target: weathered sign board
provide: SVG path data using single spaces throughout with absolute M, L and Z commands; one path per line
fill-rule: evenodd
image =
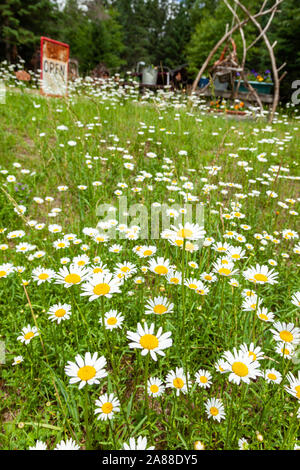
M 54 96 L 59 97 L 66 96 L 68 91 L 68 77 L 69 55 L 69 45 L 45 37 L 41 37 L 41 93 L 48 96 Z

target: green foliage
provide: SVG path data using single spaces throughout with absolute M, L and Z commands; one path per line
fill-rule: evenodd
M 2 58 L 6 58 L 8 61 L 15 60 L 18 53 L 24 57 L 29 50 L 34 48 L 38 44 L 40 36 L 50 33 L 52 30 L 51 26 L 54 19 L 58 12 L 55 5 L 48 0 L 2 0 L 0 7 L 0 49 Z
M 2 0 L 0 7 L 0 60 L 5 59 L 15 62 L 18 55 L 25 59 L 28 67 L 34 52 L 38 49 L 41 35 L 52 37 L 70 44 L 72 58 L 78 58 L 81 73 L 88 74 L 100 61 L 114 72 L 134 68 L 139 60 L 156 66 L 162 64 L 173 68 L 188 61 L 191 78 L 193 78 L 217 41 L 233 23 L 232 15 L 222 0 L 133 0 L 90 0 L 86 3 L 88 11 L 83 11 L 78 4 L 78 0 L 66 0 L 65 8 L 61 11 L 54 0 Z M 300 5 L 298 0 L 284 0 L 268 32 L 271 44 L 277 41 L 275 51 L 279 65 L 285 61 L 288 74 L 282 84 L 282 94 L 288 99 L 291 93 L 291 83 L 299 78 L 300 54 Z M 248 52 L 246 67 L 261 72 L 271 68 L 270 59 L 262 39 Z M 257 35 L 257 29 L 251 22 L 244 27 L 248 46 Z M 252 12 L 256 12 L 261 8 L 262 0 L 252 0 L 244 3 Z M 242 43 L 240 34 L 237 30 L 234 36 L 240 60 L 242 53 Z M 210 63 L 221 56 L 221 46 Z M 263 17 L 259 19 L 263 27 L 269 18 Z M 238 9 L 239 16 L 242 20 L 246 16 Z M 228 0 L 233 8 L 234 0 Z

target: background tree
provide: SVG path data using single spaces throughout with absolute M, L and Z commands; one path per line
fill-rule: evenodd
M 55 19 L 59 14 L 56 4 L 48 0 L 1 0 L 0 7 L 0 51 L 3 51 L 2 58 L 6 58 L 9 62 L 16 60 L 17 56 L 21 55 L 24 59 L 28 59 L 32 54 L 35 48 L 39 43 L 41 35 L 49 35 L 55 32 Z

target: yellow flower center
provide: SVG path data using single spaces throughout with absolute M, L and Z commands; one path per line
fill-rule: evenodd
M 232 257 L 234 259 L 240 259 L 240 255 L 238 254 L 233 254 Z
M 300 399 L 300 385 L 297 385 L 296 387 L 295 385 L 296 397 Z
M 200 382 L 203 383 L 207 383 L 208 381 L 207 377 L 203 376 L 200 377 Z
M 154 270 L 157 274 L 162 275 L 163 275 L 167 274 L 168 270 L 165 266 L 161 265 L 157 265 L 159 266 L 156 266 Z
M 145 250 L 143 254 L 145 255 L 143 256 L 148 256 L 152 255 L 153 251 L 152 253 L 152 250 Z
M 41 280 L 45 280 L 49 278 L 49 275 L 46 273 L 42 273 L 37 277 Z
M 123 266 L 121 269 L 122 272 L 127 272 L 131 270 L 127 267 L 127 266 Z
M 293 340 L 293 336 L 292 333 L 286 330 L 284 330 L 280 332 L 280 338 L 285 342 L 291 342 Z
M 230 274 L 231 273 L 230 269 L 222 267 L 222 268 L 219 269 L 219 274 L 224 275 L 225 275 L 225 276 Z
M 82 367 L 78 370 L 77 375 L 82 381 L 87 381 L 95 377 L 96 373 L 96 369 L 92 366 L 86 366 Z
M 149 334 L 144 334 L 140 339 L 140 345 L 145 349 L 152 350 L 158 347 L 159 343 L 157 338 L 155 335 Z
M 57 247 L 58 246 L 60 248 L 65 247 L 65 243 L 62 242 L 58 243 Z
M 110 412 L 113 410 L 113 406 L 112 403 L 108 402 L 107 402 L 102 405 L 102 412 L 106 414 L 112 413 Z
M 269 379 L 272 380 L 276 380 L 276 378 L 277 378 L 275 374 L 271 373 L 269 373 L 268 376 Z
M 177 246 L 182 246 L 183 244 L 183 240 L 176 240 L 175 242 Z
M 93 291 L 95 295 L 102 296 L 107 295 L 110 291 L 110 286 L 106 283 L 99 283 L 101 284 L 97 284 L 94 288 Z
M 260 314 L 259 317 L 260 318 L 263 320 L 268 321 L 268 319 L 267 315 L 263 314 Z
M 78 263 L 78 266 L 84 266 L 85 265 L 85 261 L 83 260 L 79 260 L 81 261 L 78 261 L 77 265 Z
M 107 324 L 110 325 L 115 325 L 117 322 L 117 318 L 115 317 L 111 317 L 107 319 Z
M 4 277 L 7 273 L 7 272 L 3 270 L 1 271 L 0 272 L 0 277 Z
M 255 281 L 266 282 L 268 281 L 268 277 L 263 274 L 258 273 L 254 275 L 254 279 Z
M 192 289 L 197 289 L 197 285 L 193 283 L 191 283 L 190 285 L 189 283 L 189 288 Z
M 174 379 L 173 382 L 174 387 L 177 388 L 181 389 L 184 385 L 184 383 L 182 379 L 178 377 Z
M 97 267 L 95 269 L 94 267 L 93 273 L 102 273 L 103 271 L 101 268 Z
M 64 279 L 66 283 L 75 284 L 79 283 L 81 281 L 81 277 L 77 274 L 69 274 L 64 278 L 66 279 Z
M 159 391 L 159 387 L 155 384 L 152 384 L 150 387 L 150 391 L 153 393 L 157 393 Z
M 234 362 L 232 365 L 232 371 L 237 375 L 240 377 L 244 377 L 247 376 L 249 371 L 247 366 L 244 363 L 240 362 Z
M 210 410 L 211 415 L 216 416 L 219 414 L 219 410 L 215 407 L 211 407 Z
M 33 332 L 29 332 L 24 335 L 24 339 L 27 340 L 31 339 L 34 335 L 34 334 Z
M 166 312 L 167 310 L 168 309 L 164 306 L 165 305 L 159 304 L 155 306 L 153 310 L 154 310 L 154 313 L 158 314 L 162 314 Z
M 212 276 L 208 275 L 207 276 L 206 274 L 205 279 L 209 281 L 210 280 L 212 280 Z
M 193 234 L 192 230 L 183 228 L 184 229 L 182 229 L 177 232 L 177 236 L 183 238 L 189 238 L 193 236 Z
M 55 316 L 61 318 L 59 317 L 63 317 L 66 313 L 66 310 L 62 308 L 58 309 L 55 313 Z
M 178 284 L 179 283 L 179 279 L 177 278 L 172 278 L 171 277 L 170 282 L 174 284 Z

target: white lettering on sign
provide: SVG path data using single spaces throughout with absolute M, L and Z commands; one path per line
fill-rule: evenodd
M 42 64 L 42 87 L 43 91 L 47 94 L 54 95 L 66 95 L 67 93 L 68 68 L 68 64 L 59 60 L 46 58 L 44 56 Z

